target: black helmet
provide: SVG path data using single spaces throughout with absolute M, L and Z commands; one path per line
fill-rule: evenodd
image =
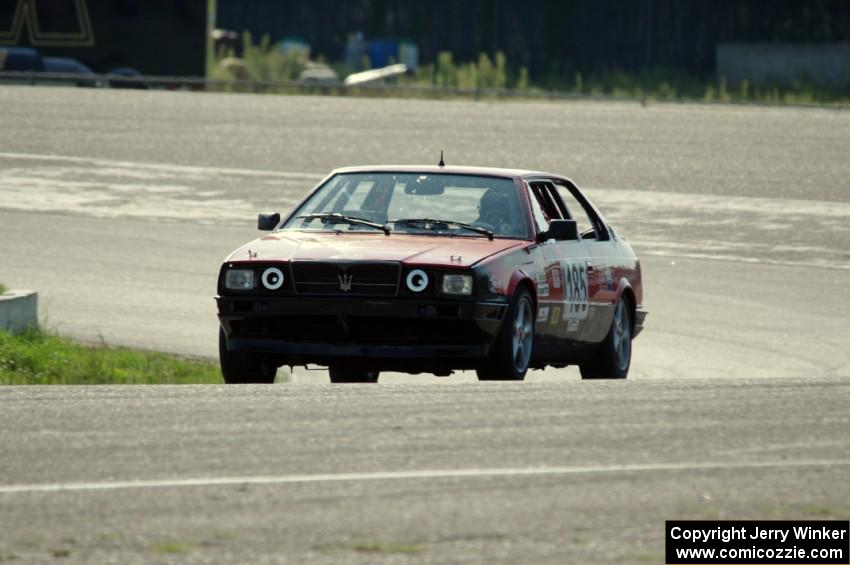
M 500 187 L 498 188 L 494 187 L 487 190 L 481 198 L 479 205 L 479 221 L 490 224 L 500 232 L 507 231 L 504 226 L 510 227 L 512 222 L 512 213 L 511 206 L 513 202 L 507 191 Z

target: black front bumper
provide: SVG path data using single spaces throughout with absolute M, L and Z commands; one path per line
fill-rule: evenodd
M 381 360 L 383 366 L 412 361 L 425 365 L 429 364 L 461 366 L 458 361 L 479 359 L 488 355 L 500 331 L 507 303 L 471 302 L 402 298 L 302 297 L 247 297 L 217 296 L 219 318 L 226 335 L 229 350 L 259 352 L 278 356 L 281 363 L 302 364 L 308 363 L 327 364 L 342 359 Z

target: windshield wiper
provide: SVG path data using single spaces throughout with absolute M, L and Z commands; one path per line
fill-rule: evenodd
M 404 218 L 400 219 L 389 220 L 387 224 L 394 223 L 416 225 L 424 224 L 424 229 L 433 229 L 433 227 L 442 225 L 447 226 L 453 226 L 475 232 L 487 236 L 490 240 L 494 240 L 494 234 L 491 230 L 465 223 L 448 220 L 444 220 L 425 218 Z
M 359 217 L 343 215 L 338 213 L 316 213 L 297 216 L 298 219 L 320 219 L 323 224 L 343 223 L 343 222 L 351 224 L 368 226 L 383 231 L 385 235 L 389 235 L 391 230 L 386 225 L 370 221 Z

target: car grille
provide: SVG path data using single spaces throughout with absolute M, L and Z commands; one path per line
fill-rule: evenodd
M 296 292 L 300 294 L 319 295 L 386 296 L 395 296 L 398 291 L 400 272 L 400 264 L 395 262 L 376 262 L 338 263 L 303 261 L 296 261 L 291 263 L 292 276 Z

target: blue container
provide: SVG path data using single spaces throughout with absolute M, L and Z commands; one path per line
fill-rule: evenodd
M 370 41 L 369 48 L 369 57 L 372 68 L 379 68 L 387 66 L 391 64 L 399 62 L 399 42 L 396 40 L 379 39 Z

